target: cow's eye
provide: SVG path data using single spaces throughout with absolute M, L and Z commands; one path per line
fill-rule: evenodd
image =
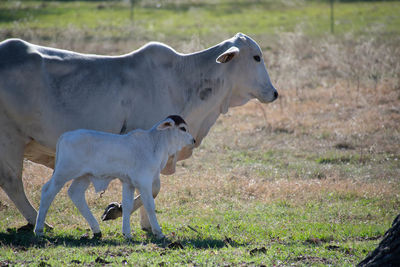
M 180 127 L 179 129 L 185 132 L 186 132 L 186 128 L 184 127 Z
M 255 61 L 260 62 L 261 60 L 260 56 L 257 55 L 253 57 Z

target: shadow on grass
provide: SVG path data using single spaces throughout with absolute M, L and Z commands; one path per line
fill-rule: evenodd
M 219 249 L 225 247 L 235 247 L 246 246 L 249 244 L 242 244 L 235 241 L 228 237 L 226 237 L 223 239 L 207 238 L 203 238 L 199 236 L 192 238 L 183 238 L 181 237 L 176 239 L 174 238 L 170 239 L 168 238 L 162 241 L 156 239 L 151 233 L 146 233 L 149 243 L 157 244 L 160 247 L 167 249 L 182 249 L 186 248 L 205 249 Z
M 100 246 L 113 246 L 121 245 L 122 241 L 107 239 L 90 238 L 84 237 L 78 238 L 75 236 L 70 235 L 54 236 L 50 236 L 38 237 L 31 231 L 24 231 L 20 232 L 14 231 L 10 231 L 6 233 L 0 233 L 0 246 L 9 246 L 16 247 L 21 249 L 33 247 L 45 247 L 53 245 L 62 245 L 68 247 Z M 132 241 L 129 242 L 133 243 Z
M 127 240 L 121 239 L 117 237 L 103 238 L 97 239 L 99 238 L 78 237 L 70 235 L 46 235 L 43 237 L 38 237 L 31 231 L 20 231 L 12 230 L 5 233 L 4 232 L 0 233 L 0 246 L 9 246 L 17 249 L 24 250 L 34 247 L 40 248 L 44 247 L 61 245 L 67 247 L 81 247 L 108 246 L 135 245 L 152 243 L 162 248 L 169 249 L 182 249 L 186 248 L 207 249 L 216 249 L 230 246 L 235 247 L 246 246 L 246 244 L 240 244 L 230 238 L 225 237 L 224 239 L 202 238 L 200 237 L 196 238 L 180 239 L 174 241 L 167 239 L 161 241 L 156 239 L 152 234 L 147 234 L 147 239 L 145 242 L 133 239 Z
M 175 249 L 177 248 L 182 249 L 186 247 L 190 247 L 198 249 L 218 249 L 229 246 L 234 247 L 245 246 L 244 244 L 240 244 L 233 241 L 232 240 L 229 244 L 226 240 L 215 239 L 209 238 L 204 239 L 198 238 L 195 238 L 191 239 L 181 239 L 178 241 L 171 242 L 167 247 L 171 249 Z

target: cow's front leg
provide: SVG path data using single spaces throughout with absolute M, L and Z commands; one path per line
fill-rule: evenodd
M 122 229 L 123 235 L 127 238 L 131 238 L 131 237 L 130 216 L 133 208 L 134 200 L 134 193 L 135 189 L 131 183 L 129 182 L 124 182 L 123 185 L 122 204 L 123 208 L 122 213 L 123 220 L 122 225 Z
M 143 205 L 140 209 L 140 223 L 142 230 L 149 232 L 151 232 L 151 224 L 150 224 L 148 215 L 144 206 Z M 152 195 L 154 200 L 160 191 L 160 175 L 158 174 L 156 174 L 153 180 L 152 189 Z
M 36 222 L 37 212 L 32 206 L 25 193 L 22 178 L 22 174 L 24 151 L 26 140 L 20 135 L 20 131 L 13 127 L 14 124 L 4 115 L 5 113 L 0 104 L 0 182 L 0 186 L 8 196 L 29 224 L 19 229 L 29 230 L 32 231 Z M 45 225 L 51 228 L 51 226 Z

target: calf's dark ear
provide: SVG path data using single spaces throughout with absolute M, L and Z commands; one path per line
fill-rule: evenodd
M 219 63 L 226 63 L 233 59 L 240 51 L 238 47 L 234 46 L 232 46 L 220 55 L 217 57 L 216 62 Z
M 173 120 L 168 118 L 159 125 L 158 125 L 157 129 L 160 130 L 164 130 L 170 128 L 172 128 L 174 126 L 174 122 Z

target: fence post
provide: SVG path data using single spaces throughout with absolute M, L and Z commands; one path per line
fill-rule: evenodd
M 134 14 L 133 11 L 134 13 L 134 8 L 135 0 L 130 0 L 130 19 L 132 22 L 134 18 Z
M 330 9 L 331 13 L 330 11 L 331 23 L 331 33 L 334 34 L 334 0 L 330 0 Z

